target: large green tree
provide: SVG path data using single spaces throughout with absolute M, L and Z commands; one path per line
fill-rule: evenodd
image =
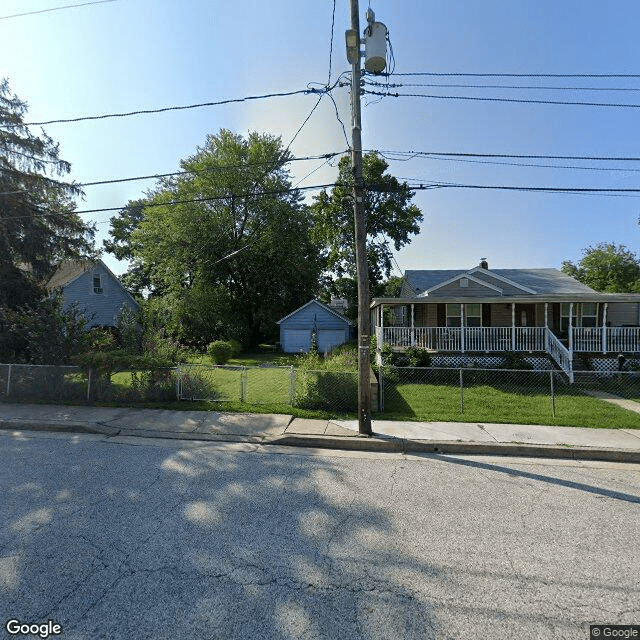
M 276 320 L 310 299 L 316 292 L 321 265 L 318 249 L 311 240 L 311 223 L 298 191 L 292 188 L 287 164 L 291 157 L 278 137 L 252 133 L 245 138 L 222 129 L 218 134 L 208 136 L 203 147 L 180 163 L 185 174 L 161 181 L 146 197 L 123 210 L 121 220 L 112 220 L 112 240 L 107 249 L 133 259 L 133 269 L 138 271 L 137 284 L 159 295 L 169 330 L 186 344 L 200 347 L 217 338 L 235 338 L 248 346 L 276 333 Z
M 93 232 L 75 212 L 74 198 L 82 194 L 78 186 L 58 180 L 70 172 L 70 164 L 59 158 L 59 145 L 43 131 L 36 136 L 23 121 L 28 105 L 11 93 L 7 79 L 0 81 L 0 307 L 15 307 L 26 304 L 36 304 L 42 294 L 41 286 L 62 259 L 84 256 L 91 252 Z
M 622 245 L 618 245 L 611 243 L 599 243 L 584 249 L 582 259 L 576 264 L 566 260 L 562 264 L 562 272 L 572 276 L 597 291 L 604 292 L 640 292 L 640 257 Z
M 415 195 L 406 182 L 401 182 L 387 172 L 388 163 L 376 153 L 368 153 L 363 158 L 363 176 L 366 188 L 365 209 L 367 224 L 367 253 L 371 294 L 378 294 L 384 279 L 390 276 L 393 264 L 393 250 L 398 251 L 411 241 L 411 236 L 419 233 L 423 218 L 421 210 L 412 202 Z M 356 268 L 354 238 L 354 223 L 352 193 L 353 175 L 350 157 L 340 159 L 338 176 L 335 187 L 329 192 L 323 190 L 315 199 L 310 208 L 314 224 L 314 236 L 327 254 L 326 268 L 332 279 L 330 287 L 332 292 L 350 298 L 353 305 L 356 290 Z

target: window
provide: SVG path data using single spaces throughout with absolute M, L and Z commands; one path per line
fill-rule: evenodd
M 583 303 L 581 311 L 581 327 L 597 327 L 597 303 Z
M 100 274 L 94 274 L 93 277 L 93 292 L 96 294 L 101 294 L 103 293 L 103 289 L 101 283 L 101 278 Z
M 482 304 L 466 304 L 465 307 L 465 325 L 469 327 L 482 327 Z
M 461 327 L 461 304 L 446 304 L 446 327 Z

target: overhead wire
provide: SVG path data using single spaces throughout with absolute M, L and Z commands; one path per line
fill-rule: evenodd
M 382 92 L 365 90 L 367 94 L 388 97 L 400 98 L 405 97 L 444 100 L 474 101 L 481 102 L 499 102 L 508 103 L 531 104 L 559 105 L 564 106 L 583 106 L 613 108 L 625 108 L 640 109 L 640 104 L 620 103 L 602 103 L 582 101 L 541 100 L 535 99 L 506 98 L 492 97 L 468 96 L 440 95 L 409 93 Z
M 38 10 L 3 16 L 0 16 L 0 20 L 5 20 L 20 17 L 56 11 L 81 7 L 107 3 L 118 1 L 116 0 L 93 0 L 93 1 L 61 6 Z
M 152 109 L 141 109 L 132 111 L 109 113 L 97 115 L 81 116 L 73 118 L 66 118 L 54 119 L 43 121 L 22 123 L 14 125 L 3 125 L 8 128 L 14 128 L 22 126 L 39 126 L 64 123 L 69 123 L 135 116 L 161 113 L 165 112 L 194 109 L 215 106 L 280 97 L 287 97 L 296 95 L 321 93 L 321 89 L 309 88 L 286 92 L 277 92 L 266 94 L 249 96 L 185 105 L 176 105 Z M 329 91 L 333 88 L 326 88 L 325 91 Z

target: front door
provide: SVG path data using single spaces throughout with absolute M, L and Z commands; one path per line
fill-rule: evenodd
M 515 304 L 515 326 L 520 327 L 531 327 L 535 326 L 535 304 Z

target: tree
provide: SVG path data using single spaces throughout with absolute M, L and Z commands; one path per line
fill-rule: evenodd
M 275 336 L 277 320 L 305 302 L 315 293 L 321 268 L 319 253 L 311 238 L 311 223 L 297 191 L 292 189 L 287 164 L 291 156 L 277 137 L 252 133 L 246 138 L 222 129 L 218 134 L 208 136 L 205 145 L 192 156 L 180 162 L 185 174 L 160 181 L 156 188 L 135 205 L 143 206 L 143 214 L 137 220 L 131 205 L 123 211 L 120 222 L 112 220 L 113 243 L 107 249 L 129 251 L 136 267 L 148 278 L 147 288 L 162 294 L 161 303 L 171 332 L 188 345 L 203 348 L 213 340 L 235 338 L 247 346 L 256 344 L 266 336 Z
M 640 292 L 640 257 L 629 250 L 623 245 L 618 245 L 610 243 L 600 243 L 583 251 L 583 256 L 576 266 L 570 261 L 563 261 L 562 266 L 562 271 L 582 282 L 596 291 L 605 292 Z
M 43 131 L 36 137 L 24 122 L 28 105 L 11 93 L 7 79 L 0 81 L 0 307 L 14 308 L 27 304 L 36 304 L 42 296 L 42 284 L 52 273 L 58 263 L 63 259 L 85 256 L 91 252 L 94 230 L 86 225 L 75 211 L 74 198 L 83 194 L 77 185 L 59 181 L 50 176 L 60 176 L 70 173 L 70 164 L 59 158 L 59 146 Z
M 386 172 L 389 165 L 376 153 L 368 153 L 363 158 L 363 175 L 366 187 L 365 211 L 367 222 L 367 252 L 371 293 L 377 292 L 383 279 L 390 277 L 393 261 L 392 245 L 396 252 L 410 242 L 410 236 L 418 234 L 423 217 L 419 208 L 411 202 L 415 195 L 406 182 L 402 183 Z M 345 278 L 355 283 L 356 278 L 352 192 L 353 177 L 350 158 L 344 156 L 339 163 L 339 172 L 335 187 L 328 193 L 322 190 L 310 208 L 314 223 L 315 237 L 327 253 L 326 268 L 336 276 L 334 282 L 338 284 L 341 292 L 356 291 L 355 284 L 348 287 Z

